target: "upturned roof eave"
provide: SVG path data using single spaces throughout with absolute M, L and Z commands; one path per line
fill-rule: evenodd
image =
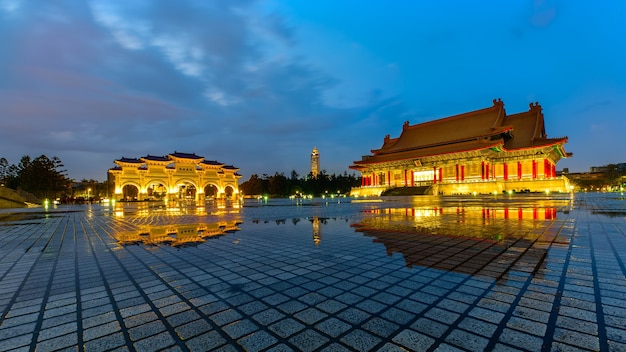
M 440 143 L 425 145 L 409 148 L 405 148 L 394 150 L 395 149 L 386 150 L 381 153 L 372 153 L 378 155 L 386 155 L 401 152 L 423 149 L 431 148 L 449 144 L 461 143 L 470 141 L 483 139 L 499 135 L 507 132 L 513 130 L 513 126 L 505 126 L 491 133 L 460 139 L 445 141 Z
M 447 155 L 459 153 L 478 151 L 483 150 L 490 149 L 496 147 L 502 147 L 504 144 L 503 140 L 498 142 L 486 145 L 479 148 L 472 148 L 453 151 L 449 152 L 428 154 L 424 155 L 420 155 L 408 157 L 399 158 L 392 161 L 402 161 L 416 159 L 424 158 L 442 155 Z M 354 161 L 352 166 L 348 167 L 354 169 L 358 167 L 362 168 L 366 168 L 365 164 L 366 165 L 378 164 L 387 163 L 391 161 L 376 161 L 363 160 L 359 161 Z M 376 157 L 374 156 L 372 159 Z
M 568 141 L 568 137 L 561 137 L 563 138 L 546 139 L 545 142 L 547 143 L 540 143 L 521 147 L 517 148 L 503 148 L 503 150 L 512 152 L 513 151 L 521 151 L 534 149 L 539 148 L 559 146 L 561 150 L 561 154 L 563 158 L 568 158 L 573 156 L 573 153 L 569 152 L 565 152 L 564 145 Z

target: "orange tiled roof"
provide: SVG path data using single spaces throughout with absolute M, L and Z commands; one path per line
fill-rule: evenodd
M 387 154 L 375 155 L 364 160 L 353 162 L 357 166 L 370 164 L 404 160 L 417 159 L 432 156 L 451 154 L 456 153 L 482 150 L 497 147 L 502 147 L 504 142 L 500 139 L 495 141 L 482 139 L 477 141 L 477 139 L 453 144 L 447 144 L 432 146 L 427 148 L 411 149 Z
M 524 149 L 559 144 L 563 144 L 567 141 L 567 137 L 548 139 L 545 132 L 544 119 L 539 103 L 530 104 L 530 111 L 511 115 L 507 115 L 502 100 L 493 99 L 493 106 L 486 108 L 414 125 L 409 125 L 408 121 L 404 124 L 400 136 L 396 138 L 385 137 L 381 148 L 372 150 L 372 155 L 354 163 L 355 169 L 368 164 L 410 159 L 490 148 L 496 146 L 506 150 Z
M 382 147 L 377 150 L 371 150 L 375 154 L 384 154 L 409 149 L 423 148 L 443 143 L 458 142 L 499 134 L 506 130 L 508 126 L 503 126 L 502 121 L 506 114 L 504 108 L 504 103 L 500 100 L 494 100 L 494 105 L 488 108 L 483 109 L 444 118 L 410 126 L 407 120 L 404 125 L 400 137 L 394 139 L 386 138 Z

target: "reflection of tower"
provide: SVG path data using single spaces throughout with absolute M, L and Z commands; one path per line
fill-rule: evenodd
M 312 152 L 311 155 L 311 173 L 313 177 L 317 177 L 319 173 L 320 169 L 319 168 L 319 155 L 318 151 L 316 147 L 314 147 Z
M 317 216 L 313 218 L 312 224 L 313 240 L 316 246 L 321 242 L 321 226 L 319 218 Z

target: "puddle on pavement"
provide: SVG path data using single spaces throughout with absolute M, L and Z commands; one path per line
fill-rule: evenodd
M 138 230 L 120 232 L 116 233 L 115 237 L 122 246 L 142 244 L 150 246 L 163 245 L 167 245 L 178 248 L 198 245 L 205 242 L 210 239 L 219 237 L 242 230 L 237 226 L 242 222 L 238 221 L 219 221 L 214 222 L 191 224 L 158 225 L 154 226 L 141 226 Z
M 40 220 L 64 216 L 60 214 L 53 214 L 46 212 L 17 212 L 15 213 L 0 213 L 0 226 L 21 226 L 37 224 L 43 224 L 43 221 L 35 221 Z
M 181 248 L 200 245 L 214 238 L 218 238 L 234 232 L 240 232 L 234 242 L 248 235 L 269 240 L 319 248 L 323 252 L 340 243 L 350 253 L 349 242 L 327 241 L 350 233 L 363 235 L 349 241 L 360 241 L 364 238 L 370 239 L 376 249 L 384 248 L 383 256 L 401 255 L 407 268 L 426 267 L 468 274 L 478 273 L 500 278 L 515 265 L 519 270 L 534 272 L 541 267 L 551 245 L 567 245 L 569 239 L 558 235 L 563 224 L 557 217 L 569 211 L 571 200 L 493 201 L 452 199 L 448 201 L 426 202 L 422 200 L 418 202 L 402 200 L 375 202 L 311 203 L 305 206 L 284 200 L 267 205 L 256 203 L 239 207 L 151 208 L 115 213 L 120 218 L 129 217 L 135 228 L 114 234 L 120 245 L 171 246 Z M 160 224 L 142 224 L 143 218 Z
M 558 234 L 563 223 L 558 220 L 558 210 L 557 206 L 506 207 L 457 206 L 453 207 L 414 207 L 375 209 L 363 210 L 363 220 L 350 225 L 358 232 L 384 246 L 388 257 L 398 253 L 403 257 L 407 268 L 426 267 L 468 274 L 479 273 L 498 278 L 503 276 L 513 264 L 525 271 L 536 272 L 543 263 L 551 244 L 567 244 L 570 240 Z

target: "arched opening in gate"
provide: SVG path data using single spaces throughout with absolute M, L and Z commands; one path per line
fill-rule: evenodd
M 218 190 L 216 186 L 214 185 L 208 185 L 204 188 L 205 198 L 207 200 L 212 199 L 216 199 L 218 196 Z
M 195 185 L 189 182 L 185 182 L 183 183 L 178 185 L 178 198 L 182 200 L 182 199 L 187 200 L 195 200 L 196 193 L 196 189 Z
M 130 184 L 128 184 L 122 187 L 122 199 L 128 201 L 135 200 L 139 199 L 138 198 L 139 191 L 137 186 Z
M 232 197 L 234 193 L 234 188 L 231 186 L 226 186 L 225 191 L 224 189 L 225 196 L 227 199 Z
M 147 199 L 152 200 L 161 200 L 166 198 L 167 196 L 167 188 L 161 183 L 155 182 L 150 184 L 149 184 L 146 191 L 147 191 Z

